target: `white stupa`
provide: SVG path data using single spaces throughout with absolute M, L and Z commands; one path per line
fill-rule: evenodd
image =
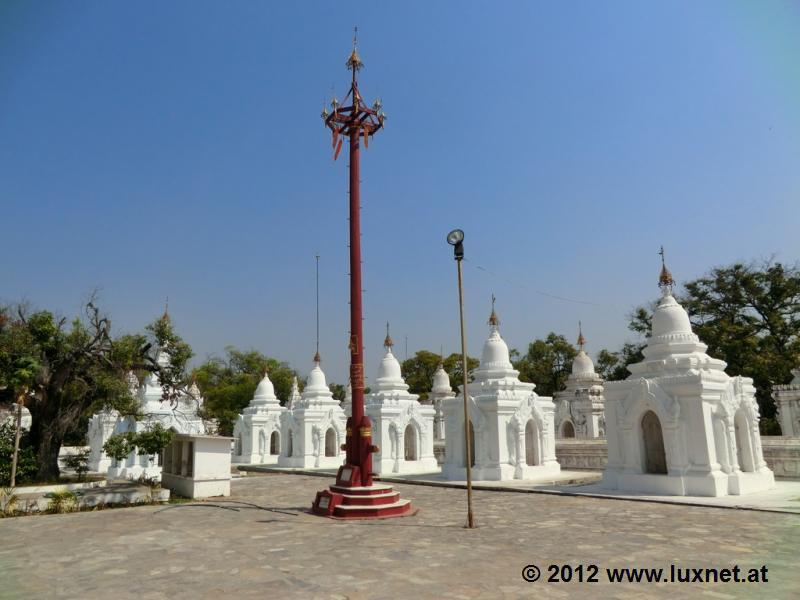
M 444 413 L 442 405 L 443 401 L 454 397 L 455 395 L 451 385 L 449 376 L 445 369 L 441 360 L 434 374 L 432 388 L 429 399 L 435 410 L 434 417 L 434 441 L 445 440 L 445 428 Z
M 401 367 L 391 350 L 393 343 L 389 335 L 387 323 L 387 335 L 384 342 L 385 354 L 380 364 L 373 390 L 365 399 L 365 413 L 372 421 L 374 443 L 381 449 L 373 457 L 373 472 L 380 474 L 401 474 L 438 472 L 439 468 L 433 450 L 433 435 L 434 407 L 419 403 L 417 394 L 410 394 L 401 373 Z
M 280 453 L 281 443 L 281 415 L 286 412 L 287 408 L 282 407 L 274 391 L 274 387 L 265 369 L 262 379 L 258 385 L 252 400 L 237 419 L 234 425 L 233 435 L 235 440 L 234 447 L 233 462 L 249 464 L 276 464 Z
M 284 467 L 334 469 L 344 462 L 345 454 L 341 447 L 345 440 L 345 414 L 338 401 L 334 399 L 320 365 L 320 357 L 318 353 L 314 356 L 314 366 L 309 374 L 306 385 L 299 399 L 293 401 L 291 409 L 281 415 L 281 431 L 284 440 L 277 465 Z
M 777 409 L 777 418 L 781 428 L 782 437 L 800 437 L 800 368 L 792 371 L 793 379 L 789 384 L 773 386 L 773 396 Z
M 89 420 L 87 438 L 90 449 L 87 465 L 90 472 L 106 473 L 111 466 L 113 461 L 103 450 L 103 446 L 116 429 L 120 418 L 118 411 L 111 409 L 105 409 L 93 415 Z M 140 384 L 138 379 L 133 371 L 129 371 L 127 377 L 128 387 L 131 395 L 136 398 Z
M 767 490 L 774 486 L 773 474 L 764 462 L 758 425 L 759 413 L 751 378 L 731 377 L 724 372 L 727 363 L 707 355 L 706 347 L 693 332 L 688 315 L 672 296 L 673 278 L 663 263 L 660 279 L 662 296 L 653 314 L 651 335 L 643 352 L 644 361 L 629 366 L 630 375 L 625 381 L 605 383 L 606 435 L 608 439 L 608 464 L 603 476 L 603 487 L 667 495 L 721 496 Z
M 299 391 L 299 386 L 297 376 L 293 376 L 292 386 L 288 400 L 286 404 L 286 408 L 290 410 L 296 402 L 301 399 L 301 395 Z
M 535 384 L 521 382 L 510 361 L 509 350 L 499 333 L 499 321 L 494 311 L 494 298 L 490 320 L 490 335 L 484 344 L 479 368 L 473 372 L 474 381 L 467 386 L 469 401 L 470 427 L 472 431 L 472 477 L 477 480 L 531 479 L 561 472 L 555 456 L 554 406 L 551 398 L 538 396 L 534 391 Z M 442 473 L 447 479 L 460 480 L 466 479 L 463 401 L 459 396 L 443 400 L 446 451 Z
M 198 412 L 202 401 L 198 398 L 193 398 L 187 394 L 181 394 L 174 402 L 163 398 L 164 391 L 157 373 L 149 373 L 138 389 L 136 394 L 143 418 L 135 421 L 132 417 L 125 417 L 119 420 L 113 433 L 123 433 L 127 431 L 141 432 L 150 429 L 155 423 L 159 423 L 166 429 L 173 429 L 176 433 L 202 435 L 206 433 L 206 427 Z M 136 479 L 142 475 L 149 477 L 160 477 L 161 468 L 158 455 L 140 455 L 134 450 L 123 464 L 112 464 L 108 472 L 110 478 L 118 477 L 129 479 Z M 168 350 L 162 348 L 157 351 L 156 362 L 160 367 L 167 368 L 170 360 Z
M 582 439 L 604 437 L 605 432 L 603 386 L 603 380 L 596 372 L 593 362 L 584 349 L 585 339 L 579 324 L 578 346 L 579 350 L 573 361 L 571 373 L 567 378 L 565 390 L 554 393 L 555 413 L 555 429 L 557 438 L 578 438 Z

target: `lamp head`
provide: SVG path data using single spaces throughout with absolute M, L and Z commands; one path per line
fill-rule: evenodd
M 463 230 L 457 229 L 453 229 L 447 236 L 447 241 L 449 244 L 454 246 L 454 258 L 458 261 L 462 260 L 464 256 L 463 244 L 464 234 Z
M 447 236 L 447 242 L 452 245 L 455 245 L 463 241 L 464 237 L 464 232 L 459 229 L 453 229 Z

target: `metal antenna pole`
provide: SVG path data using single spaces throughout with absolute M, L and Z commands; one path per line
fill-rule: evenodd
M 319 261 L 320 255 L 315 255 L 316 261 L 316 352 L 319 356 Z

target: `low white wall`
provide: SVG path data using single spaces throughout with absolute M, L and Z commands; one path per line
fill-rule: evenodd
M 605 439 L 584 440 L 572 439 L 568 440 L 560 439 L 556 441 L 556 456 L 563 469 L 570 470 L 582 470 L 601 471 L 605 468 L 607 461 L 607 443 Z M 776 478 L 789 479 L 800 479 L 800 438 L 793 438 L 777 436 L 762 436 L 761 440 L 764 459 Z

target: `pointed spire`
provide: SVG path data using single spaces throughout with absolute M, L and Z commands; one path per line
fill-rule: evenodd
M 492 308 L 490 317 L 488 323 L 493 327 L 498 327 L 500 323 L 495 310 L 495 306 L 496 298 L 494 294 L 492 294 Z
M 168 310 L 169 310 L 169 298 L 170 297 L 166 296 L 165 303 L 165 307 L 164 312 L 161 318 L 161 320 L 168 322 L 170 322 L 170 318 Z
M 580 351 L 584 351 L 584 346 L 586 342 L 585 338 L 582 333 L 582 324 L 580 320 L 579 322 L 579 335 L 577 341 L 578 346 Z
M 351 54 L 348 59 L 346 63 L 347 68 L 353 71 L 353 75 L 355 79 L 355 73 L 363 67 L 363 63 L 360 59 L 357 49 L 357 27 L 354 28 L 353 48 Z
M 388 350 L 390 350 L 393 345 L 393 341 L 391 337 L 390 338 L 389 323 L 387 320 L 386 327 L 386 337 L 384 341 L 384 347 Z
M 674 284 L 674 279 L 670 271 L 665 264 L 665 254 L 663 245 L 662 245 L 659 253 L 661 257 L 662 266 L 659 278 L 659 286 L 661 289 L 663 295 L 671 295 Z
M 316 352 L 313 358 L 313 362 L 317 364 L 320 364 L 321 362 L 321 358 L 319 352 Z

